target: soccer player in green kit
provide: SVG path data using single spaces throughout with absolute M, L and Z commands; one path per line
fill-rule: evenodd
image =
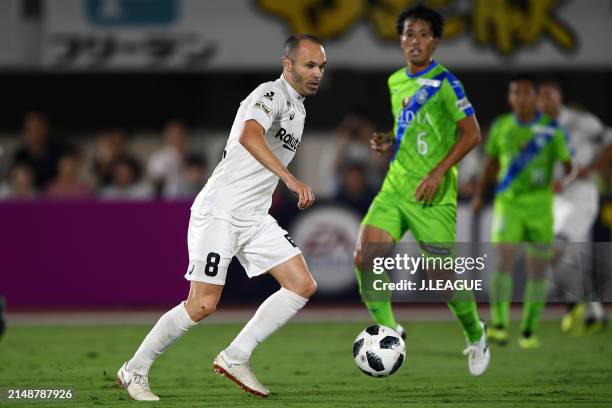
M 482 196 L 488 181 L 497 174 L 497 184 L 495 196 L 492 241 L 497 243 L 498 255 L 497 271 L 492 275 L 490 293 L 491 323 L 488 334 L 490 339 L 504 345 L 508 340 L 509 312 L 513 283 L 512 275 L 521 242 L 528 242 L 526 249 L 527 281 L 524 293 L 523 313 L 518 342 L 521 348 L 536 348 L 541 345 L 536 333 L 547 292 L 545 274 L 552 254 L 553 230 L 553 190 L 559 191 L 573 179 L 574 173 L 563 130 L 555 120 L 537 111 L 536 106 L 537 99 L 535 79 L 528 75 L 522 74 L 514 77 L 509 83 L 508 100 L 513 112 L 497 117 L 493 123 L 485 148 L 488 156 L 483 174 L 474 197 L 473 207 L 476 212 L 482 207 Z M 552 183 L 555 161 L 562 161 L 566 175 L 563 180 Z
M 372 272 L 374 258 L 388 255 L 395 245 L 409 229 L 424 250 L 432 243 L 454 243 L 456 238 L 457 170 L 455 166 L 481 139 L 479 125 L 461 84 L 454 75 L 431 57 L 442 35 L 444 20 L 438 12 L 422 6 L 416 6 L 402 11 L 397 21 L 397 30 L 404 55 L 406 66 L 391 74 L 388 81 L 394 120 L 393 134 L 375 133 L 371 141 L 372 148 L 381 154 L 394 146 L 393 158 L 381 189 L 373 201 L 362 223 L 355 251 L 356 272 L 362 295 L 367 291 L 363 278 Z M 468 344 L 463 354 L 468 355 L 468 367 L 471 374 L 477 376 L 486 370 L 490 357 L 484 323 L 479 319 L 475 302 L 470 291 L 468 300 L 449 300 L 448 305 L 462 325 Z M 397 329 L 403 335 L 403 328 L 397 324 L 392 311 L 390 299 L 373 301 L 364 297 L 366 306 L 376 322 Z

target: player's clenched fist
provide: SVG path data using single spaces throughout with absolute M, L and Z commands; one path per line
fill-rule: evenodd
M 302 182 L 296 179 L 294 179 L 286 183 L 287 187 L 298 196 L 298 207 L 301 211 L 310 207 L 314 204 L 315 200 L 314 194 L 309 186 Z
M 377 152 L 377 154 L 381 155 L 385 152 L 391 147 L 392 143 L 392 138 L 390 134 L 386 133 L 374 132 L 370 140 L 370 144 L 371 148 Z

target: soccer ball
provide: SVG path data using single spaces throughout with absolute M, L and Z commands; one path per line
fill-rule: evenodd
M 353 354 L 355 362 L 360 370 L 368 375 L 376 377 L 384 377 L 392 374 L 398 370 L 404 361 L 405 353 L 405 344 L 400 335 L 394 330 L 386 326 L 380 325 L 375 325 L 369 327 L 360 333 L 355 340 L 353 347 Z

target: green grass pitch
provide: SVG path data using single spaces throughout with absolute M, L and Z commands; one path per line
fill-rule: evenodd
M 134 351 L 151 326 L 31 327 L 10 327 L 0 343 L 0 388 L 73 388 L 77 399 L 69 402 L 32 402 L 0 401 L 0 406 L 90 407 L 95 406 L 127 407 L 145 406 L 176 407 L 345 407 L 422 406 L 541 407 L 545 406 L 612 407 L 612 344 L 609 331 L 586 338 L 570 338 L 560 333 L 558 322 L 544 322 L 541 332 L 543 349 L 523 351 L 513 342 L 504 348 L 493 346 L 491 365 L 483 377 L 473 378 L 468 374 L 466 359 L 461 353 L 464 343 L 457 322 L 408 323 L 407 357 L 403 367 L 391 377 L 380 379 L 368 377 L 358 370 L 352 360 L 352 341 L 368 323 L 293 323 L 282 329 L 258 348 L 252 362 L 259 379 L 271 389 L 272 395 L 266 400 L 254 398 L 241 391 L 230 381 L 215 374 L 210 365 L 217 352 L 227 345 L 241 328 L 235 324 L 200 324 L 166 352 L 151 369 L 150 377 L 151 389 L 163 399 L 157 403 L 140 403 L 129 400 L 126 392 L 115 385 L 115 375 L 118 368 Z

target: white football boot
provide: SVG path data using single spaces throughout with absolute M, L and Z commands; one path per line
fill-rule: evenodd
M 258 397 L 268 397 L 269 393 L 269 390 L 259 382 L 252 371 L 249 361 L 243 363 L 230 361 L 224 350 L 214 359 L 213 366 L 214 370 L 219 374 L 226 377 L 235 383 L 246 392 Z
M 148 381 L 148 376 L 139 373 L 135 371 L 130 373 L 127 369 L 127 361 L 119 370 L 117 374 L 117 383 L 126 390 L 131 398 L 138 401 L 158 401 L 159 397 L 151 392 Z
M 463 354 L 468 356 L 468 365 L 470 373 L 474 376 L 481 376 L 486 370 L 490 360 L 490 352 L 487 339 L 487 334 L 486 325 L 483 320 L 481 323 L 483 330 L 482 337 L 477 341 L 472 343 L 468 343 L 468 347 L 463 352 Z

